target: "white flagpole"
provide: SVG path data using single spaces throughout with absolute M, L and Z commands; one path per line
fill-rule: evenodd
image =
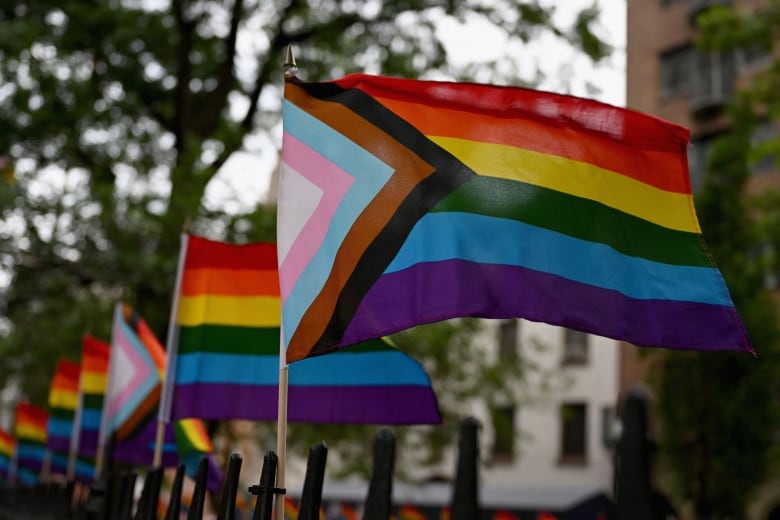
M 285 489 L 286 444 L 287 426 L 288 382 L 288 365 L 286 361 L 286 352 L 283 327 L 280 326 L 280 339 L 279 354 L 280 358 L 277 425 L 277 455 L 278 459 L 276 483 L 275 487 L 279 489 Z M 296 77 L 297 68 L 291 46 L 287 46 L 285 55 L 284 72 L 285 79 Z M 277 494 L 275 498 L 275 519 L 284 519 L 284 496 Z M 283 185 L 280 181 L 279 186 Z
M 178 311 L 184 264 L 187 250 L 189 234 L 182 233 L 180 239 L 180 250 L 168 328 L 166 342 L 166 364 L 160 401 L 153 463 L 153 467 L 160 467 L 162 463 L 162 457 L 165 429 L 170 421 L 175 379 L 178 349 L 179 330 L 177 325 Z
M 116 377 L 117 363 L 114 354 L 114 329 L 121 318 L 122 306 L 121 301 L 115 304 L 114 314 L 112 320 L 112 330 L 109 354 L 109 367 L 104 395 L 98 439 L 98 443 L 96 455 L 95 468 L 96 478 L 99 478 L 102 474 L 104 464 L 106 439 L 111 436 L 110 428 L 111 428 L 108 411 L 108 407 L 111 388 L 113 378 Z

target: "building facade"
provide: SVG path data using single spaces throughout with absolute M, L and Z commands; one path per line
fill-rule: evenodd
M 601 492 L 611 496 L 613 473 L 612 452 L 615 435 L 615 408 L 619 378 L 619 343 L 613 340 L 550 325 L 522 320 L 505 320 L 488 323 L 497 339 L 499 363 L 501 354 L 516 348 L 534 368 L 525 373 L 530 387 L 515 406 L 498 407 L 493 410 L 483 410 L 478 416 L 483 425 L 483 459 L 486 465 L 482 478 L 485 488 L 511 487 L 517 489 L 571 493 Z M 512 429 L 501 428 L 506 424 L 512 424 Z

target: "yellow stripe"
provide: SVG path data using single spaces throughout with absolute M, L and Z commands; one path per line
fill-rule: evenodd
M 478 174 L 518 181 L 596 201 L 623 212 L 670 229 L 696 233 L 701 232 L 693 207 L 692 196 L 664 191 L 626 176 L 609 171 L 588 163 L 510 146 L 445 137 L 429 137 L 437 144 L 451 153 Z M 637 167 L 642 167 L 640 158 Z
M 179 325 L 188 326 L 196 326 L 205 324 L 252 327 L 280 327 L 281 305 L 279 296 L 269 297 L 233 297 L 211 296 L 196 296 L 194 297 L 182 297 L 179 302 L 178 319 Z
M 59 408 L 69 410 L 75 410 L 78 406 L 78 393 L 70 391 L 60 391 L 51 392 L 48 402 L 50 407 Z
M 104 373 L 82 373 L 80 381 L 81 385 L 81 389 L 83 393 L 96 394 L 105 393 L 107 385 L 107 375 Z
M 30 440 L 44 442 L 46 441 L 46 431 L 34 426 L 23 424 L 19 424 L 15 429 L 16 436 L 20 439 Z
M 200 452 L 209 453 L 213 451 L 213 448 L 202 423 L 200 419 L 191 418 L 189 419 L 181 419 L 180 423 L 183 430 L 186 434 L 194 449 Z
M 10 442 L 4 440 L 0 440 L 0 453 L 8 455 L 10 455 L 13 453 L 14 445 Z

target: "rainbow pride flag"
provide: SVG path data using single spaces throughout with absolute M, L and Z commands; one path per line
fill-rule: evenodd
M 275 245 L 267 243 L 232 245 L 191 235 L 182 238 L 184 255 L 177 308 L 178 342 L 171 368 L 174 372 L 170 418 L 199 417 L 209 419 L 230 419 L 273 420 L 277 417 L 279 354 L 280 299 Z M 288 384 L 288 422 L 386 424 L 437 424 L 441 422 L 437 401 L 427 374 L 413 358 L 397 350 L 384 340 L 378 339 L 344 350 L 337 356 L 308 361 L 290 368 Z
M 43 408 L 28 402 L 21 402 L 17 404 L 14 423 L 14 434 L 16 438 L 16 448 L 17 478 L 21 476 L 24 469 L 33 474 L 37 474 L 42 470 L 45 457 L 47 437 L 47 426 L 48 412 Z
M 165 369 L 165 351 L 144 320 L 129 306 L 119 303 L 115 307 L 109 362 L 109 372 L 101 419 L 100 440 L 103 444 L 110 435 L 114 435 L 116 440 L 124 440 L 137 430 L 147 418 L 151 416 L 158 406 L 162 385 L 162 376 Z
M 474 84 L 411 80 L 357 74 L 327 83 L 286 82 L 283 112 L 284 135 L 278 209 L 279 266 L 284 336 L 288 363 L 424 323 L 458 317 L 521 318 L 558 325 L 644 346 L 686 349 L 753 351 L 721 274 L 705 246 L 693 204 L 687 166 L 688 130 L 650 116 L 589 100 L 524 89 Z
M 82 347 L 80 363 L 79 398 L 79 406 L 76 418 L 78 425 L 77 456 L 75 472 L 75 478 L 81 482 L 91 482 L 95 477 L 98 442 L 105 393 L 107 385 L 110 350 L 109 344 L 86 333 L 82 339 Z
M 12 434 L 4 430 L 0 429 L 0 478 L 2 478 L 4 482 L 7 482 L 11 471 L 11 464 L 15 448 L 15 440 Z
M 47 447 L 54 452 L 59 452 L 65 454 L 66 465 L 62 468 L 57 464 L 52 464 L 53 473 L 64 473 L 67 468 L 67 460 L 71 445 L 71 440 L 75 433 L 75 417 L 78 406 L 79 390 L 80 364 L 66 359 L 60 359 L 57 364 L 50 388 L 48 400 Z

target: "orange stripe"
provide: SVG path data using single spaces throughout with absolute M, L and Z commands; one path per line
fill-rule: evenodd
M 556 126 L 532 119 L 503 118 L 437 106 L 433 106 L 380 97 L 375 97 L 378 101 L 403 118 L 410 122 L 424 134 L 431 137 L 453 137 L 475 141 L 502 144 L 589 163 L 629 177 L 664 190 L 679 193 L 690 193 L 686 164 L 681 159 L 681 150 L 657 150 L 641 149 L 605 135 L 601 136 L 591 132 L 580 132 L 567 126 Z M 653 165 L 649 171 L 643 165 Z
M 82 372 L 85 373 L 102 374 L 108 372 L 108 358 L 91 358 L 83 357 L 82 360 Z
M 278 270 L 250 270 L 207 268 L 185 269 L 182 279 L 181 294 L 187 296 L 205 295 L 244 296 L 259 296 L 263 295 L 276 296 L 280 295 Z

